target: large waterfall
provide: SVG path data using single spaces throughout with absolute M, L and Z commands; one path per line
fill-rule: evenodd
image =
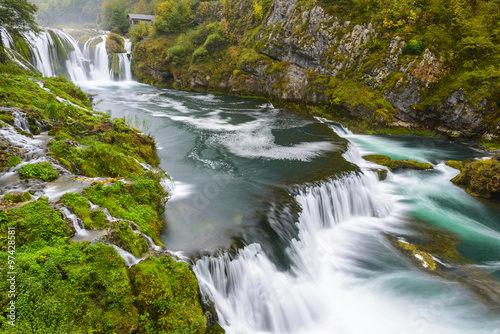
M 128 81 L 132 80 L 131 65 L 131 41 L 124 38 L 124 46 L 126 53 L 115 54 L 119 60 L 117 73 L 112 70 L 113 55 L 108 54 L 106 47 L 107 34 L 102 33 L 90 38 L 81 46 L 79 42 L 65 31 L 48 27 L 37 35 L 32 33 L 27 35 L 22 39 L 15 39 L 4 31 L 0 32 L 3 43 L 7 48 L 9 57 L 24 67 L 31 65 L 44 75 L 49 77 L 61 75 L 66 75 L 72 82 L 93 81 Z

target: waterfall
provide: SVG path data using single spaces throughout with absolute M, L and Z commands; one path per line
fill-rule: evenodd
M 302 328 L 306 334 L 308 329 L 317 328 L 317 323 L 321 323 L 320 317 L 328 306 L 328 295 L 323 296 L 317 285 L 329 275 L 322 276 L 321 272 L 335 274 L 335 267 L 343 267 L 345 260 L 342 247 L 336 247 L 336 239 L 348 236 L 340 229 L 336 231 L 336 226 L 349 225 L 353 220 L 362 219 L 373 221 L 387 218 L 391 213 L 391 200 L 378 190 L 376 176 L 372 174 L 350 175 L 338 180 L 332 180 L 302 190 L 295 198 L 302 208 L 298 224 L 299 230 L 299 239 L 291 240 L 288 252 L 292 261 L 292 272 L 281 272 L 262 250 L 260 244 L 252 244 L 240 250 L 236 257 L 225 254 L 217 258 L 205 257 L 197 261 L 193 268 L 199 280 L 202 293 L 214 300 L 221 325 L 230 333 L 258 333 L 262 332 L 281 333 L 300 333 Z M 327 330 L 310 331 L 317 333 L 332 333 L 331 328 Z M 337 285 L 331 289 L 341 289 Z
M 107 35 L 103 34 L 90 38 L 81 49 L 77 41 L 65 31 L 48 27 L 37 35 L 30 33 L 26 34 L 22 40 L 15 41 L 5 30 L 1 30 L 1 37 L 10 58 L 21 66 L 27 68 L 24 62 L 28 62 L 46 77 L 65 75 L 72 81 L 76 82 L 89 81 L 112 81 L 115 77 L 111 69 L 109 56 L 106 49 L 106 41 Z M 132 45 L 129 39 L 124 39 L 124 47 L 127 53 L 118 54 L 119 60 L 120 73 L 116 78 L 122 81 L 132 80 L 130 56 Z
M 28 120 L 26 118 L 26 114 L 20 112 L 16 110 L 12 112 L 12 115 L 14 119 L 14 126 L 26 132 L 31 133 L 30 128 Z
M 119 58 L 120 73 L 119 74 L 119 81 L 131 81 L 132 79 L 131 67 L 131 63 L 130 59 L 131 55 L 127 53 L 120 53 L 122 54 L 118 54 Z

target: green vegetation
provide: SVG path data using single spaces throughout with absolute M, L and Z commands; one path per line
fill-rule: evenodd
M 107 222 L 105 214 L 101 210 L 91 211 L 90 208 L 90 204 L 87 199 L 80 194 L 76 193 L 66 193 L 62 196 L 62 200 L 66 207 L 70 208 L 72 212 L 76 214 L 83 222 L 86 229 L 101 229 L 107 227 Z
M 484 159 L 480 160 L 468 159 L 462 162 L 447 161 L 447 165 L 458 169 L 462 172 L 455 177 L 451 181 L 456 184 L 465 188 L 469 194 L 476 196 L 487 198 L 500 198 L 500 161 L 493 158 L 491 159 Z
M 200 303 L 198 285 L 194 275 L 187 264 L 165 257 L 159 259 L 150 257 L 129 269 L 113 247 L 101 243 L 75 242 L 71 240 L 75 232 L 70 221 L 65 220 L 56 207 L 63 205 L 81 218 L 86 229 L 107 229 L 101 237 L 138 256 L 146 256 L 150 251 L 149 246 L 142 236 L 133 232 L 130 226 L 136 226 L 160 246 L 159 233 L 163 225 L 162 216 L 167 195 L 160 182 L 167 175 L 159 170 L 155 172 L 145 171 L 137 161 L 156 167 L 159 163 L 153 139 L 128 126 L 123 119 L 112 120 L 109 116 L 93 111 L 87 95 L 65 78 L 43 78 L 34 73 L 25 73 L 8 62 L 0 65 L 0 106 L 18 108 L 28 115 L 26 119 L 45 123 L 50 129 L 49 133 L 55 140 L 50 143 L 51 155 L 67 168 L 77 174 L 95 177 L 119 176 L 124 178 L 124 183 L 110 178 L 101 182 L 96 181 L 81 193 L 65 193 L 58 204 L 48 202 L 47 198 L 14 205 L 10 204 L 0 209 L 0 261 L 7 264 L 9 227 L 16 227 L 16 326 L 13 333 L 166 333 L 204 333 L 207 325 Z M 49 163 L 22 165 L 20 175 L 50 180 L 55 176 Z M 0 270 L 0 308 L 4 310 L 9 302 L 7 270 Z M 2 165 L 19 163 L 20 158 L 9 152 L 9 145 L 1 143 L 0 150 Z M 12 192 L 4 196 L 3 201 L 22 202 L 29 201 L 31 194 Z M 101 210 L 91 210 L 89 199 L 124 221 L 109 222 Z M 8 329 L 6 313 L 0 313 L 0 333 Z M 12 123 L 11 111 L 2 111 L 1 120 L 7 124 Z M 75 103 L 80 108 L 58 101 L 56 95 Z M 51 92 L 46 91 L 29 78 L 41 81 Z
M 156 173 L 148 172 L 139 177 L 129 176 L 135 178 L 134 182 L 130 184 L 125 184 L 122 182 L 116 182 L 109 186 L 104 186 L 99 183 L 91 187 L 83 189 L 85 194 L 94 204 L 107 208 L 114 217 L 133 221 L 138 224 L 140 231 L 153 238 L 155 242 L 160 243 L 157 237 L 162 227 L 161 213 L 163 212 L 167 194 L 159 182 L 164 175 L 163 173 Z
M 16 156 L 12 156 L 7 162 L 5 166 L 6 167 L 13 167 L 19 164 L 22 160 L 20 157 Z
M 138 295 L 136 306 L 139 312 L 144 315 L 141 319 L 143 328 L 148 332 L 155 328 L 166 333 L 205 333 L 206 320 L 203 316 L 198 300 L 198 286 L 194 275 L 187 265 L 181 262 L 175 262 L 167 257 L 157 258 L 149 257 L 135 266 L 130 271 L 130 276 Z
M 364 159 L 384 166 L 388 167 L 389 170 L 405 169 L 409 169 L 424 170 L 433 169 L 432 165 L 428 163 L 425 163 L 409 159 L 407 160 L 393 160 L 388 156 L 376 154 L 368 155 L 363 156 Z
M 51 181 L 59 177 L 59 174 L 55 171 L 50 163 L 46 162 L 38 164 L 27 164 L 22 166 L 19 170 L 19 174 L 24 178 L 36 178 L 40 179 L 44 181 Z
M 4 195 L 4 200 L 9 201 L 11 201 L 15 203 L 25 202 L 31 200 L 31 194 L 28 192 L 11 192 Z

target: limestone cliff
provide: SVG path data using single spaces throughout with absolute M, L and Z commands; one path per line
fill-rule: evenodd
M 233 4 L 232 18 L 221 28 L 227 37 L 225 52 L 218 50 L 210 53 L 205 61 L 195 57 L 196 50 L 190 57 L 188 47 L 181 60 L 175 60 L 167 51 L 179 44 L 179 40 L 171 37 L 158 42 L 158 38 L 149 38 L 138 44 L 134 50 L 135 72 L 142 81 L 173 85 L 177 88 L 226 92 L 242 95 L 259 95 L 290 102 L 317 106 L 316 113 L 357 119 L 369 123 L 371 127 L 389 127 L 433 130 L 455 137 L 472 137 L 489 141 L 497 141 L 500 127 L 500 113 L 495 102 L 497 98 L 486 95 L 470 96 L 464 88 L 442 83 L 451 69 L 443 64 L 444 60 L 428 48 L 424 48 L 420 54 L 404 51 L 410 40 L 397 34 L 384 32 L 381 26 L 359 20 L 353 21 L 328 13 L 318 2 L 302 0 L 274 0 L 260 22 L 252 15 L 252 1 L 241 0 Z M 227 10 L 222 9 L 216 20 L 225 20 Z

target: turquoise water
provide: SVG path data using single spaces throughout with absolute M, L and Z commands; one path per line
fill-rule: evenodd
M 111 110 L 112 117 L 124 117 L 157 141 L 163 169 L 169 172 L 176 184 L 166 210 L 162 241 L 171 249 L 186 254 L 199 280 L 202 293 L 214 299 L 221 325 L 230 333 L 500 333 L 500 318 L 496 312 L 500 259 L 500 212 L 498 204 L 475 199 L 448 181 L 459 172 L 443 164 L 443 160 L 482 157 L 486 153 L 440 139 L 412 137 L 390 137 L 354 135 L 341 130 L 335 124 L 277 109 L 264 100 L 245 99 L 156 88 L 134 83 L 117 83 L 100 86 L 91 82 L 82 85 L 85 90 L 98 95 L 100 111 Z M 432 256 L 446 265 L 440 275 L 431 273 L 395 247 L 390 238 L 396 238 L 418 244 L 432 244 L 438 237 L 447 240 L 446 247 L 459 250 L 458 260 L 439 253 Z M 410 158 L 433 163 L 435 170 L 391 173 L 386 181 L 379 182 L 372 170 L 376 166 L 361 159 L 360 155 L 370 153 L 386 154 L 396 159 Z

